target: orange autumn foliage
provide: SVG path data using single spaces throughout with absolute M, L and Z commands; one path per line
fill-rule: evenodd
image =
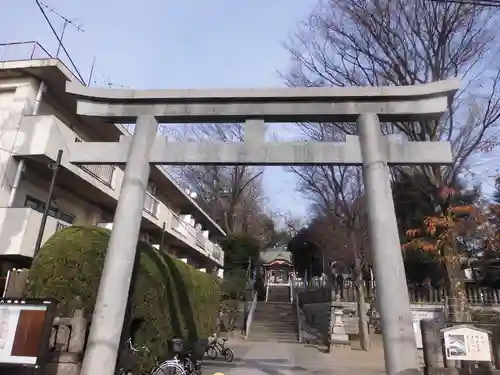
M 406 236 L 410 237 L 414 237 L 418 236 L 422 234 L 422 231 L 419 229 L 410 229 L 406 231 Z
M 464 233 L 471 227 L 477 227 L 480 217 L 476 207 L 472 205 L 462 205 L 458 206 L 449 206 L 445 213 L 438 216 L 434 216 L 426 217 L 423 221 L 423 226 L 421 229 L 415 228 L 407 230 L 406 235 L 412 239 L 402 246 L 404 250 L 411 249 L 419 249 L 425 252 L 439 252 L 443 246 L 451 245 L 455 238 Z M 446 191 L 445 194 L 452 194 L 452 191 Z
M 473 212 L 475 208 L 473 205 L 462 205 L 460 206 L 454 206 L 449 208 L 450 213 L 464 215 L 473 213 Z

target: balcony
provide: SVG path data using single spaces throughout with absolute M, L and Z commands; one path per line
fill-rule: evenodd
M 160 202 L 150 193 L 146 191 L 146 195 L 144 205 L 144 211 L 156 218 L 158 218 L 158 214 Z
M 187 226 L 177 214 L 172 213 L 172 223 L 171 228 L 177 233 L 183 237 L 187 239 L 189 236 L 189 232 Z
M 207 246 L 208 238 L 205 238 L 205 237 L 202 232 L 197 232 L 196 235 L 196 246 L 200 248 L 204 251 L 208 251 L 206 250 Z
M 111 165 L 81 165 L 80 168 L 101 182 L 109 187 L 113 188 L 113 180 L 114 174 L 116 167 Z M 80 137 L 76 136 L 75 138 L 75 142 L 84 142 Z
M 88 173 L 107 186 L 112 187 L 113 175 L 116 167 L 108 165 L 83 165 L 79 167 Z
M 55 161 L 59 149 L 63 150 L 62 166 L 116 199 L 118 194 L 115 190 L 115 185 L 121 184 L 121 179 L 117 178 L 116 167 L 107 165 L 86 165 L 78 167 L 68 162 L 67 148 L 66 145 L 81 140 L 79 136 L 54 115 L 43 115 L 39 116 L 24 116 L 21 121 L 19 131 L 19 135 L 14 146 L 14 151 L 21 156 L 27 156 L 44 155 Z
M 216 260 L 223 261 L 223 252 L 219 245 L 215 244 L 213 249 L 212 254 Z
M 20 156 L 29 156 L 30 160 L 45 155 L 44 162 L 48 158 L 55 160 L 59 149 L 63 149 L 63 158 L 61 164 L 66 172 L 61 171 L 58 175 L 58 181 L 65 182 L 66 187 L 74 188 L 80 197 L 88 197 L 95 201 L 99 201 L 103 206 L 114 207 L 119 196 L 119 190 L 115 187 L 120 187 L 123 180 L 123 171 L 113 166 L 93 165 L 76 166 L 68 162 L 67 145 L 80 140 L 77 134 L 63 123 L 54 115 L 43 115 L 39 116 L 24 116 L 21 121 L 19 132 L 13 151 Z M 202 236 L 192 224 L 176 215 L 171 209 L 147 191 L 144 204 L 144 217 L 160 229 L 166 222 L 166 230 L 197 251 L 212 258 L 211 253 L 211 242 Z
M 21 61 L 44 59 L 43 60 L 56 58 L 83 84 L 85 84 L 83 79 L 71 60 L 63 51 L 56 57 L 36 41 L 24 41 L 20 42 L 0 43 L 0 62 Z
M 0 208 L 0 240 L 2 244 L 0 251 L 0 255 L 16 255 L 32 257 L 33 255 L 42 217 L 41 213 L 30 208 L 23 207 L 21 208 Z M 52 236 L 57 231 L 69 226 L 70 224 L 49 216 L 46 223 L 44 233 L 42 240 L 42 244 Z

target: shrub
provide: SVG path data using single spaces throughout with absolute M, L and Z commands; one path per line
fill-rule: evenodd
M 216 324 L 220 303 L 219 287 L 215 277 L 198 271 L 172 256 L 162 254 L 145 243 L 139 243 L 138 248 L 138 255 L 131 288 L 127 322 L 137 318 L 143 321 L 134 338 L 136 345 L 146 345 L 150 350 L 150 354 L 136 355 L 134 370 L 146 371 L 150 369 L 155 359 L 165 359 L 168 352 L 168 340 L 175 336 L 182 335 L 192 342 L 198 338 L 205 338 L 217 330 Z M 58 315 L 69 316 L 77 309 L 83 309 L 86 315 L 91 316 L 95 302 L 106 250 L 111 232 L 105 228 L 72 226 L 55 233 L 40 250 L 33 262 L 26 292 L 26 297 L 51 297 L 59 301 L 58 308 Z

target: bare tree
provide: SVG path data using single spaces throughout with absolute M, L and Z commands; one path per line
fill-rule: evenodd
M 290 169 L 300 178 L 299 188 L 301 192 L 310 198 L 323 221 L 333 226 L 329 229 L 323 227 L 323 234 L 317 222 L 313 234 L 318 237 L 316 245 L 324 252 L 329 251 L 329 257 L 336 260 L 340 257 L 351 260 L 354 265 L 353 269 L 358 305 L 359 328 L 361 335 L 361 345 L 364 350 L 369 350 L 369 337 L 367 323 L 365 318 L 367 311 L 365 300 L 363 271 L 366 249 L 366 227 L 364 223 L 364 212 L 361 168 L 356 167 L 325 165 L 321 166 L 290 167 Z M 316 140 L 329 140 L 337 138 L 337 133 L 330 130 L 329 134 L 308 131 L 309 136 Z M 303 124 L 304 129 L 308 130 L 315 129 L 315 125 Z M 333 301 L 337 296 L 332 296 Z M 327 239 L 329 235 L 333 237 Z
M 436 2 L 425 0 L 325 0 L 319 2 L 299 31 L 292 35 L 286 47 L 292 55 L 292 69 L 283 75 L 290 86 L 364 86 L 421 84 L 454 77 L 461 78 L 463 87 L 450 104 L 450 115 L 439 121 L 382 124 L 385 133 L 399 133 L 413 141 L 446 140 L 451 142 L 454 154 L 453 165 L 445 167 L 419 167 L 419 171 L 425 175 L 428 183 L 435 188 L 427 199 L 437 203 L 440 192 L 454 182 L 461 173 L 471 169 L 481 153 L 495 147 L 499 138 L 500 96 L 497 90 L 500 78 L 499 72 L 496 21 L 494 10 L 468 3 Z M 308 184 L 307 192 L 317 202 L 325 203 L 333 198 L 320 191 L 326 186 L 334 186 L 335 180 L 327 167 L 311 167 L 309 172 L 295 173 Z M 298 124 L 303 133 L 315 139 L 335 139 L 338 133 L 355 134 L 354 124 L 337 123 L 333 124 Z M 448 277 L 457 281 L 451 298 L 461 298 L 458 276 L 459 270 L 451 266 Z M 415 169 L 399 168 L 393 172 L 400 178 L 409 178 Z M 319 182 L 308 183 L 314 174 L 320 177 Z
M 200 165 L 196 166 L 185 166 L 177 168 L 176 173 L 185 186 L 197 194 L 197 199 L 204 209 L 208 211 L 225 230 L 229 234 L 248 231 L 250 225 L 255 228 L 255 218 L 261 217 L 263 205 L 262 178 L 262 168 L 250 166 Z M 243 127 L 239 124 L 196 124 L 184 127 L 179 131 L 169 133 L 175 137 L 182 140 L 233 142 L 243 141 Z

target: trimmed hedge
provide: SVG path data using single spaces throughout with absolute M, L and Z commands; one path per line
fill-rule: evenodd
M 140 318 L 143 322 L 134 338 L 136 345 L 145 345 L 151 350 L 150 354 L 135 355 L 135 370 L 145 371 L 150 369 L 156 359 L 165 359 L 168 352 L 168 342 L 172 337 L 181 335 L 192 342 L 198 338 L 206 338 L 217 330 L 216 323 L 220 305 L 220 296 L 218 280 L 211 275 L 200 272 L 173 257 L 161 253 L 143 242 L 138 245 L 138 261 L 135 268 L 129 305 L 129 321 Z M 40 250 L 32 264 L 25 297 L 51 297 L 59 301 L 58 314 L 62 316 L 71 316 L 75 309 L 84 309 L 85 314 L 92 315 L 107 246 L 111 232 L 105 228 L 72 226 L 55 233 Z

